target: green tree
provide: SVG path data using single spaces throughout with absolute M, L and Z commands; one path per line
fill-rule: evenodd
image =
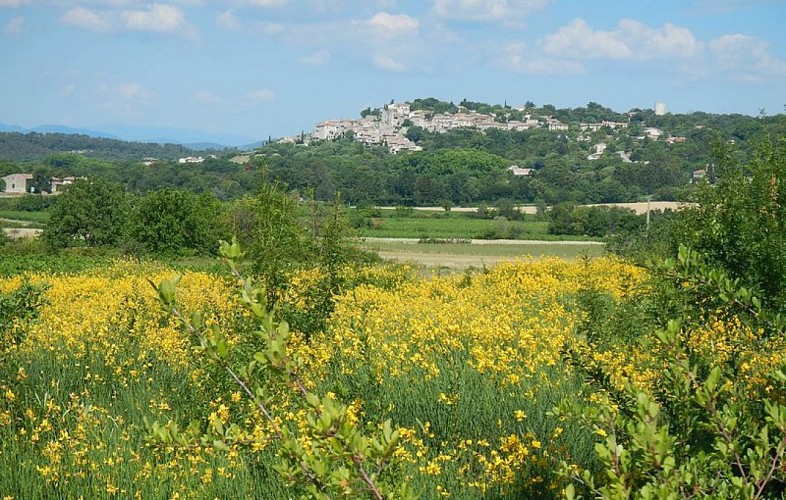
M 128 226 L 129 243 L 138 245 L 146 251 L 158 254 L 169 255 L 200 254 L 205 255 L 215 253 L 220 239 L 227 236 L 222 232 L 223 226 L 215 223 L 220 218 L 221 210 L 220 202 L 213 196 L 207 193 L 196 194 L 184 190 L 165 189 L 149 193 L 138 201 L 131 214 Z
M 728 271 L 733 277 L 761 291 L 763 299 L 771 306 L 786 311 L 786 209 L 786 140 L 775 143 L 768 139 L 759 143 L 753 150 L 748 161 L 742 160 L 738 151 L 719 141 L 714 154 L 719 176 L 717 184 L 703 186 L 698 193 L 698 208 L 688 213 L 686 226 L 674 228 L 677 237 L 705 255 L 713 263 Z
M 127 196 L 122 186 L 99 177 L 85 179 L 78 179 L 73 183 L 64 187 L 55 204 L 50 210 L 50 216 L 43 232 L 43 238 L 47 245 L 55 249 L 78 245 L 95 246 L 116 245 L 120 240 L 126 223 L 127 203 Z
M 51 174 L 49 170 L 45 168 L 37 168 L 34 172 L 32 182 L 30 186 L 30 191 L 36 194 L 51 193 Z
M 249 259 L 253 264 L 255 273 L 259 275 L 265 285 L 267 302 L 271 308 L 275 306 L 288 285 L 288 275 L 312 256 L 311 242 L 306 231 L 299 221 L 299 202 L 293 193 L 288 193 L 282 185 L 270 183 L 263 186 L 255 197 L 244 198 L 235 202 L 229 210 L 229 227 L 249 253 Z

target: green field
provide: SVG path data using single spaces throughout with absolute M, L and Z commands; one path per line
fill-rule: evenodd
M 49 212 L 36 212 L 20 211 L 2 210 L 0 213 L 0 219 L 6 219 L 12 221 L 20 221 L 16 223 L 25 223 L 25 226 L 32 227 L 43 226 L 49 218 Z M 12 227 L 10 226 L 4 225 L 7 227 Z
M 532 216 L 526 216 L 522 221 L 507 220 L 503 218 L 496 219 L 478 218 L 475 214 L 458 212 L 437 212 L 415 211 L 404 215 L 390 211 L 377 211 L 375 216 L 362 215 L 359 211 L 351 211 L 350 215 L 359 237 L 394 238 L 471 239 L 529 239 L 562 241 L 567 239 L 574 240 L 586 240 L 590 238 L 579 236 L 564 237 L 548 234 L 548 221 L 538 220 Z

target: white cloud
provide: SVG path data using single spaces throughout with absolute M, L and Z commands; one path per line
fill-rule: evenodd
M 710 41 L 708 45 L 714 57 L 717 68 L 729 72 L 733 79 L 743 81 L 757 81 L 771 78 L 786 77 L 786 61 L 776 58 L 769 52 L 767 43 L 757 38 L 741 34 L 727 34 Z
M 25 18 L 21 16 L 16 16 L 18 17 L 11 18 L 5 25 L 3 29 L 3 34 L 10 36 L 20 36 L 24 33 L 25 27 Z
M 0 0 L 0 8 L 15 8 L 20 7 L 23 3 L 27 3 L 23 0 Z
M 595 59 L 599 58 L 618 59 L 626 59 L 632 57 L 632 52 L 625 42 L 619 39 L 618 35 L 612 32 L 595 31 L 582 19 L 575 19 L 572 23 L 559 29 L 556 33 L 546 36 L 543 40 L 544 52 L 550 56 L 580 59 Z
M 274 92 L 269 89 L 259 89 L 250 92 L 246 94 L 246 99 L 251 103 L 257 103 L 266 102 L 274 100 L 275 96 Z
M 97 99 L 98 105 L 105 109 L 124 115 L 138 115 L 152 99 L 155 95 L 152 91 L 141 84 L 136 82 L 125 82 L 115 78 L 100 74 L 94 77 L 95 85 L 89 93 L 91 102 Z M 66 91 L 74 92 L 76 87 L 70 88 L 66 87 Z
M 525 43 L 511 43 L 504 47 L 502 56 L 498 61 L 498 65 L 502 67 L 519 73 L 531 75 L 562 75 L 581 74 L 587 72 L 584 66 L 581 62 L 570 60 L 565 60 L 550 58 L 531 50 Z
M 689 59 L 700 53 L 702 45 L 688 29 L 668 23 L 659 28 L 651 28 L 637 21 L 626 19 L 620 21 L 617 29 L 609 31 L 595 30 L 583 19 L 579 18 L 561 28 L 554 33 L 543 38 L 540 42 L 546 55 L 553 57 L 584 60 L 599 59 L 623 60 L 630 59 L 640 60 L 663 59 Z
M 393 72 L 404 72 L 408 70 L 408 67 L 403 63 L 399 61 L 388 55 L 382 54 L 377 54 L 373 56 L 372 60 L 375 66 L 386 71 Z
M 194 95 L 194 99 L 199 102 L 203 104 L 218 104 L 222 101 L 220 98 L 214 95 L 205 89 L 199 89 Z
M 154 4 L 146 10 L 133 10 L 123 11 L 121 15 L 124 21 L 126 28 L 133 30 L 144 31 L 151 31 L 165 33 L 180 33 L 186 35 L 193 35 L 193 30 L 184 19 L 183 11 L 179 8 L 171 5 L 159 4 Z
M 126 84 L 121 84 L 116 87 L 116 93 L 123 98 L 130 101 L 146 102 L 152 97 L 153 93 L 138 83 L 124 83 Z
M 216 18 L 216 23 L 220 26 L 230 30 L 237 31 L 242 31 L 242 25 L 238 18 L 235 15 L 233 10 L 229 10 L 220 14 Z
M 66 12 L 61 18 L 61 23 L 71 26 L 95 32 L 104 33 L 111 30 L 111 25 L 104 15 L 92 10 L 82 7 L 74 7 Z
M 390 14 L 386 12 L 378 12 L 368 19 L 351 21 L 349 26 L 343 28 L 343 34 L 350 47 L 354 50 L 369 58 L 374 66 L 385 71 L 396 72 L 406 71 L 410 68 L 412 60 L 421 54 L 417 53 L 425 50 L 420 34 L 420 21 L 416 18 L 403 14 Z
M 438 16 L 443 18 L 474 21 L 507 21 L 525 16 L 531 13 L 546 8 L 552 0 L 433 0 L 433 12 Z
M 322 48 L 311 54 L 307 56 L 298 59 L 298 62 L 309 65 L 322 65 L 326 63 L 330 60 L 331 56 L 330 51 L 326 49 Z
M 415 32 L 419 29 L 420 25 L 419 21 L 415 18 L 403 14 L 399 15 L 394 15 L 384 12 L 379 12 L 366 21 L 363 21 L 371 27 L 380 29 L 389 34 L 397 36 L 405 35 L 409 33 Z

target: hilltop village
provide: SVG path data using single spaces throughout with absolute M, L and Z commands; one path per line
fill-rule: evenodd
M 453 113 L 441 113 L 423 109 L 416 109 L 408 102 L 399 103 L 393 102 L 372 111 L 367 109 L 359 119 L 342 119 L 317 122 L 312 133 L 281 138 L 278 143 L 307 143 L 311 140 L 332 140 L 348 136 L 362 143 L 385 145 L 393 155 L 403 151 L 421 151 L 422 147 L 411 140 L 408 133 L 410 128 L 417 127 L 433 133 L 443 133 L 459 129 L 523 131 L 540 128 L 555 132 L 567 133 L 572 126 L 552 116 L 544 116 L 532 113 L 531 107 L 505 108 L 500 112 L 484 113 L 459 105 Z M 591 141 L 590 134 L 605 128 L 612 131 L 628 129 L 629 123 L 625 121 L 602 120 L 598 122 L 583 122 L 578 124 L 580 133 L 575 139 L 579 141 Z M 656 140 L 663 136 L 663 131 L 654 127 L 646 127 L 642 131 L 644 137 Z M 599 159 L 607 147 L 605 143 L 599 143 L 594 146 L 594 152 L 586 159 L 591 160 Z M 665 115 L 665 105 L 657 102 L 654 111 L 657 116 Z M 666 137 L 667 142 L 684 142 L 686 137 Z M 619 154 L 623 161 L 630 162 L 629 157 L 623 150 Z

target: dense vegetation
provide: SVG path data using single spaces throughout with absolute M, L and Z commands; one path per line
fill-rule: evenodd
M 137 194 L 168 187 L 209 193 L 225 201 L 253 193 L 264 182 L 279 181 L 302 192 L 312 189 L 316 200 L 329 201 L 338 190 L 351 205 L 441 205 L 446 201 L 456 205 L 493 204 L 504 197 L 517 203 L 574 204 L 683 199 L 689 197 L 693 171 L 706 169 L 708 178 L 717 174 L 711 151 L 715 142 L 734 142 L 743 160 L 748 156 L 751 144 L 768 133 L 783 135 L 786 125 L 781 115 L 757 117 L 700 113 L 655 115 L 651 110 L 636 109 L 621 114 L 593 102 L 584 107 L 563 109 L 530 103 L 523 109 L 465 101 L 456 105 L 431 98 L 414 100 L 411 107 L 433 113 L 462 111 L 492 114 L 500 122 L 522 118 L 526 114 L 533 117 L 555 118 L 568 126 L 568 130 L 552 131 L 542 127 L 521 131 L 462 129 L 437 134 L 412 126 L 406 132 L 424 151 L 392 155 L 382 146 L 364 145 L 350 137 L 329 141 L 309 141 L 305 144 L 269 144 L 233 164 L 234 151 L 224 152 L 201 163 L 177 164 L 176 158 L 195 154 L 175 145 L 147 145 L 56 134 L 2 134 L 8 150 L 0 151 L 0 174 L 28 171 L 45 181 L 48 177 L 102 175 Z M 595 131 L 581 131 L 581 123 L 600 123 L 605 120 L 628 124 L 627 128 L 603 127 Z M 530 176 L 516 176 L 506 170 L 511 164 L 534 170 Z M 645 129 L 655 127 L 663 134 L 658 140 L 646 137 Z M 607 148 L 598 159 L 588 159 L 600 142 Z M 148 166 L 141 162 L 147 155 L 158 159 Z M 677 141 L 665 141 L 666 137 L 678 137 Z M 369 108 L 364 115 L 379 113 Z
M 175 144 L 163 144 L 130 142 L 114 139 L 90 137 L 86 135 L 55 133 L 44 133 L 32 132 L 23 134 L 18 132 L 0 132 L 0 158 L 21 162 L 34 161 L 40 160 L 50 155 L 72 151 L 89 158 L 124 161 L 138 161 L 145 157 L 151 157 L 163 160 L 175 160 L 180 157 L 193 155 L 194 151 L 187 147 Z
M 75 181 L 49 209 L 43 240 L 58 257 L 27 270 L 10 266 L 24 258 L 24 246 L 10 245 L 0 281 L 0 466 L 16 473 L 0 475 L 0 494 L 15 497 L 171 497 L 460 498 L 779 498 L 786 492 L 786 207 L 786 139 L 771 135 L 739 149 L 719 140 L 710 155 L 715 168 L 709 182 L 696 182 L 690 206 L 673 213 L 653 214 L 650 223 L 625 211 L 561 204 L 522 224 L 547 224 L 550 232 L 593 234 L 614 226 L 612 249 L 628 257 L 520 262 L 445 277 L 426 277 L 413 268 L 370 263 L 344 236 L 354 220 L 346 217 L 340 197 L 324 204 L 263 180 L 254 194 L 222 203 L 209 193 L 165 188 L 136 193 L 100 175 Z M 499 154 L 461 149 L 387 158 L 404 170 L 457 175 L 492 175 Z M 209 253 L 210 241 L 237 236 L 219 246 L 224 270 L 196 271 L 147 259 Z M 263 157 L 258 173 L 275 172 L 276 164 L 323 147 L 386 158 L 384 153 L 345 140 L 309 146 L 290 146 L 297 154 Z M 108 246 L 137 256 L 110 260 L 90 253 Z M 511 199 L 492 209 L 508 223 L 518 218 Z

